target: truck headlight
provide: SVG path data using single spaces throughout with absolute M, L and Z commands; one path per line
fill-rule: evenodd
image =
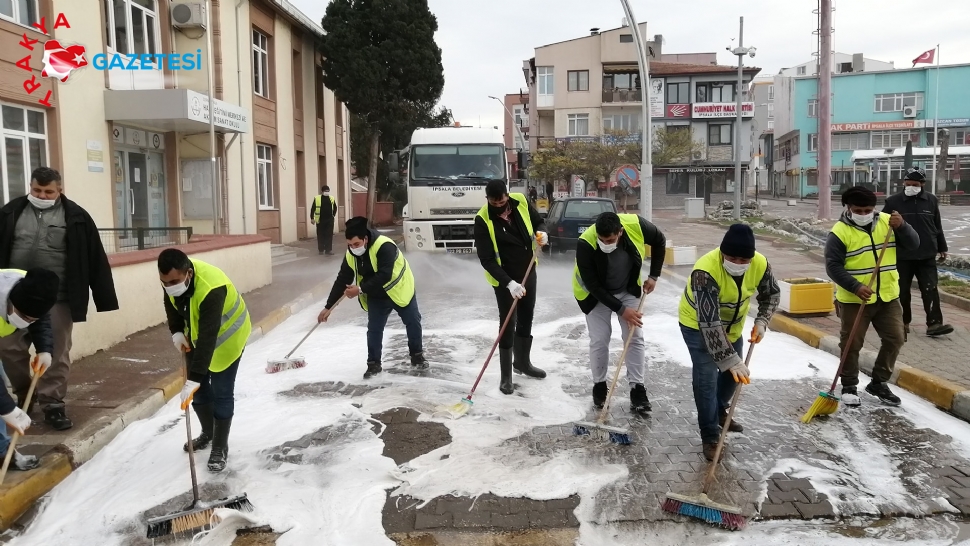
M 421 228 L 417 227 L 415 229 L 414 227 L 414 231 L 417 233 L 420 233 L 420 229 Z
M 417 246 L 420 248 L 424 247 L 422 242 L 418 242 Z

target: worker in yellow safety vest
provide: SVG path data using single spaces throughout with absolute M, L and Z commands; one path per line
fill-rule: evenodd
M 184 411 L 191 403 L 200 422 L 201 434 L 193 440 L 194 450 L 200 450 L 212 444 L 207 468 L 212 472 L 221 472 L 226 468 L 228 457 L 228 438 L 234 414 L 234 389 L 236 376 L 243 353 L 251 332 L 250 314 L 242 297 L 226 274 L 217 267 L 196 259 L 191 259 L 181 250 L 170 248 L 161 251 L 158 260 L 159 277 L 165 293 L 164 302 L 168 326 L 176 349 L 185 354 L 187 378 L 180 395 L 181 406 Z M 182 449 L 188 451 L 187 442 Z
M 396 311 L 406 327 L 411 366 L 418 370 L 426 370 L 429 366 L 423 351 L 421 316 L 415 292 L 415 281 L 409 263 L 393 240 L 368 227 L 368 220 L 363 217 L 355 217 L 346 222 L 345 234 L 348 244 L 348 249 L 325 307 L 318 315 L 318 322 L 326 322 L 329 318 L 333 308 L 342 296 L 349 298 L 358 298 L 360 305 L 368 314 L 367 336 L 367 368 L 363 376 L 367 379 L 382 372 L 383 335 L 387 320 L 392 311 Z
M 316 227 L 318 254 L 334 255 L 332 250 L 334 227 L 335 219 L 338 211 L 336 201 L 330 194 L 330 187 L 325 185 L 321 189 L 321 194 L 316 196 L 311 205 L 310 215 L 311 221 Z

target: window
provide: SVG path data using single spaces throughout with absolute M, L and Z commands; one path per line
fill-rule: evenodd
M 269 87 L 269 68 L 268 64 L 269 54 L 269 40 L 267 36 L 253 29 L 253 64 L 254 86 L 254 93 L 265 98 L 270 98 Z
M 769 85 L 769 93 L 768 100 L 774 100 L 774 85 Z
M 589 91 L 589 70 L 584 70 L 580 71 L 567 71 L 568 81 L 568 91 Z
M 818 133 L 808 134 L 808 147 L 807 152 L 816 152 L 818 149 Z
M 537 73 L 538 95 L 554 95 L 554 67 L 537 67 Z
M 901 112 L 905 106 L 914 106 L 919 110 L 923 109 L 923 92 L 913 92 L 909 93 L 879 94 L 875 96 L 874 112 Z
M 615 89 L 625 90 L 640 89 L 639 74 L 629 73 L 608 73 L 604 75 L 603 86 L 605 90 L 617 90 Z
M 768 122 L 768 130 L 774 130 L 774 120 L 772 119 L 771 118 Z
M 863 132 L 857 133 L 836 133 L 832 134 L 832 151 L 845 151 L 869 149 L 870 138 L 868 133 Z
M 966 127 L 954 128 L 949 129 L 949 141 L 950 145 L 961 146 L 970 145 L 970 128 Z M 928 131 L 928 145 L 932 146 L 932 131 Z
M 589 114 L 568 114 L 568 125 L 567 132 L 568 136 L 589 136 Z
M 802 75 L 806 75 L 807 71 L 807 67 L 805 66 L 800 66 L 798 67 L 797 68 L 797 75 L 801 76 Z
M 4 203 L 27 194 L 30 174 L 36 168 L 47 165 L 46 117 L 44 112 L 13 105 L 3 104 L 0 108 L 2 143 L 0 150 L 0 180 L 4 181 L 2 190 Z
M 0 18 L 9 20 L 25 26 L 31 26 L 32 23 L 39 22 L 37 0 L 0 0 Z
M 768 103 L 767 106 L 768 113 L 769 117 L 769 119 L 773 119 L 774 107 L 774 103 Z
M 619 131 L 631 133 L 637 133 L 640 129 L 641 114 L 616 114 L 614 115 L 605 115 L 603 118 L 603 125 L 604 133 L 610 131 Z
M 682 83 L 667 83 L 667 104 L 686 104 L 690 103 L 689 90 L 689 83 L 686 82 Z
M 807 114 L 809 118 L 818 118 L 818 99 L 810 99 L 808 102 L 808 114 Z
M 619 36 L 619 42 L 622 43 L 633 43 L 633 38 L 632 34 L 622 34 L 620 35 Z
M 666 192 L 669 195 L 684 194 L 689 194 L 689 173 L 668 173 L 666 183 Z
M 734 93 L 735 83 L 711 83 L 707 84 L 697 84 L 696 102 L 704 102 L 723 103 L 735 101 Z
M 158 34 L 158 12 L 155 0 L 105 0 L 105 20 L 107 47 L 114 52 L 125 54 L 157 54 L 161 49 Z M 23 5 L 34 0 L 16 0 L 17 4 Z M 0 13 L 3 5 L 7 4 L 12 0 L 0 0 Z
M 853 72 L 852 62 L 846 62 L 838 64 L 837 73 L 849 73 Z
M 732 142 L 732 124 L 709 124 L 708 143 L 710 146 L 721 145 L 730 145 Z
M 911 140 L 915 143 L 919 143 L 919 131 L 899 130 L 895 131 L 875 131 L 871 133 L 871 149 L 883 149 L 904 147 L 907 141 Z
M 257 168 L 259 203 L 260 209 L 271 209 L 275 208 L 275 188 L 273 180 L 273 152 L 272 147 L 267 145 L 257 144 Z

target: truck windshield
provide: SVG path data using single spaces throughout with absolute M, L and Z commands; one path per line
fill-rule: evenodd
M 461 179 L 462 184 L 484 184 L 493 179 L 506 179 L 504 146 L 498 145 L 422 145 L 411 148 L 411 185 L 422 185 L 453 184 Z

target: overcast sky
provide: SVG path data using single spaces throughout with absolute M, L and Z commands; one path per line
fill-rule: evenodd
M 516 92 L 526 84 L 521 70 L 522 60 L 532 57 L 534 47 L 587 35 L 592 27 L 607 29 L 619 27 L 624 14 L 619 0 L 429 0 L 429 6 L 438 19 L 437 43 L 442 49 L 446 83 L 441 103 L 452 109 L 457 120 L 467 125 L 502 126 L 504 111 L 500 104 L 487 98 Z M 717 52 L 720 64 L 736 65 L 737 59 L 725 50 L 738 37 L 738 17 L 745 16 L 744 45 L 757 47 L 756 59 L 745 58 L 745 64 L 763 68 L 761 74 L 775 74 L 781 68 L 809 62 L 817 48 L 815 0 L 682 0 L 679 4 L 654 0 L 630 0 L 636 19 L 648 22 L 648 36 L 663 34 L 665 53 Z M 967 0 L 835 0 L 833 48 L 842 53 L 864 53 L 866 57 L 884 61 L 894 61 L 897 68 L 910 68 L 912 59 L 939 43 L 943 64 L 970 63 L 970 35 L 967 31 Z M 314 20 L 321 21 L 327 4 L 326 0 L 289 0 Z

